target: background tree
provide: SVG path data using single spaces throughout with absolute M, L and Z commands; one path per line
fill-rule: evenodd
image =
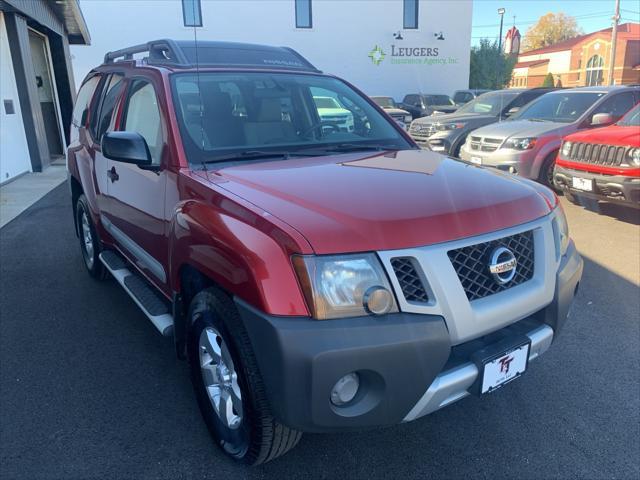
M 550 12 L 541 17 L 536 24 L 530 27 L 524 35 L 522 52 L 545 47 L 582 34 L 584 32 L 578 26 L 574 17 L 569 16 L 561 12 L 555 13 Z
M 542 87 L 553 87 L 555 86 L 555 82 L 553 74 L 549 72 L 545 77 L 542 84 Z
M 470 55 L 470 69 L 469 88 L 478 89 L 496 89 L 503 88 L 510 82 L 514 65 L 516 61 L 515 57 L 505 55 L 498 47 L 497 42 L 492 42 L 488 39 L 481 39 L 479 45 L 472 47 Z

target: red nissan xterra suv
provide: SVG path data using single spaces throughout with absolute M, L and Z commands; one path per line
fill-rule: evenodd
M 554 182 L 557 188 L 561 189 L 570 201 L 580 203 L 580 197 L 625 204 L 636 208 L 640 208 L 640 103 L 617 123 L 608 127 L 578 132 L 565 137 L 554 169 Z
M 102 279 L 110 274 L 127 292 L 162 335 L 173 337 L 178 356 L 190 362 L 192 381 L 202 414 L 217 444 L 230 456 L 249 465 L 265 462 L 285 453 L 299 441 L 302 432 L 332 432 L 412 421 L 471 394 L 489 393 L 520 376 L 550 345 L 564 324 L 584 266 L 568 234 L 567 222 L 555 194 L 534 182 L 486 170 L 422 149 L 373 102 L 347 82 L 320 72 L 292 49 L 216 42 L 180 42 L 162 40 L 106 54 L 105 62 L 90 73 L 80 89 L 73 117 L 73 140 L 68 150 L 69 179 L 77 231 L 84 262 L 91 276 Z M 348 131 L 319 115 L 314 97 L 330 97 L 353 115 L 354 129 Z

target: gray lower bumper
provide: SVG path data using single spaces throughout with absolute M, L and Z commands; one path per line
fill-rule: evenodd
M 479 370 L 475 363 L 470 362 L 453 368 L 438 375 L 424 395 L 406 416 L 403 421 L 406 422 L 411 421 L 440 409 L 469 395 L 469 390 L 479 376 Z M 554 333 L 552 328 L 547 325 L 543 325 L 526 334 L 531 340 L 531 345 L 529 361 L 533 360 L 546 351 L 552 343 Z

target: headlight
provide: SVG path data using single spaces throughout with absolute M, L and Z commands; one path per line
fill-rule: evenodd
M 379 315 L 399 311 L 392 290 L 381 264 L 374 253 L 333 256 L 293 256 L 293 264 L 300 279 L 303 291 L 313 317 L 317 319 L 327 319 L 360 316 L 370 314 Z
M 627 151 L 627 155 L 633 166 L 640 166 L 640 148 L 634 148 Z
M 439 131 L 453 130 L 462 128 L 466 125 L 463 123 L 446 123 L 442 124 L 437 124 L 435 128 Z
M 568 158 L 570 155 L 572 144 L 573 143 L 569 141 L 565 141 L 562 146 L 561 151 L 561 156 L 564 158 Z
M 404 124 L 405 122 L 408 126 L 412 121 L 412 116 L 410 115 L 405 115 L 404 118 Z
M 532 137 L 527 137 L 525 138 L 511 138 L 504 142 L 502 148 L 508 148 L 518 150 L 525 150 L 532 149 L 535 145 L 537 139 Z
M 570 238 L 569 235 L 569 230 L 567 221 L 566 216 L 560 204 L 559 203 L 555 210 L 556 212 L 555 221 L 557 228 L 557 245 L 559 249 L 560 256 L 562 256 L 566 253 L 569 243 Z

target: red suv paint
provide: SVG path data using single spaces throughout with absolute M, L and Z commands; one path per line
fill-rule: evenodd
M 114 277 L 162 334 L 173 338 L 178 356 L 189 360 L 192 381 L 202 415 L 217 444 L 230 456 L 249 465 L 268 461 L 294 447 L 303 431 L 330 432 L 406 422 L 421 417 L 466 396 L 490 392 L 521 375 L 551 344 L 563 325 L 582 273 L 582 261 L 569 237 L 566 220 L 554 193 L 536 183 L 469 165 L 417 147 L 410 137 L 367 97 L 345 81 L 322 73 L 291 49 L 213 42 L 192 43 L 163 40 L 106 54 L 105 63 L 91 72 L 81 87 L 73 118 L 73 141 L 68 150 L 71 194 L 84 265 L 94 278 Z M 353 120 L 353 129 L 319 115 L 314 97 L 333 97 Z
M 607 127 L 579 132 L 565 137 L 557 159 L 554 174 L 554 181 L 557 187 L 563 190 L 566 196 L 573 202 L 579 202 L 580 196 L 594 199 L 625 204 L 636 208 L 640 207 L 640 103 L 617 123 Z

